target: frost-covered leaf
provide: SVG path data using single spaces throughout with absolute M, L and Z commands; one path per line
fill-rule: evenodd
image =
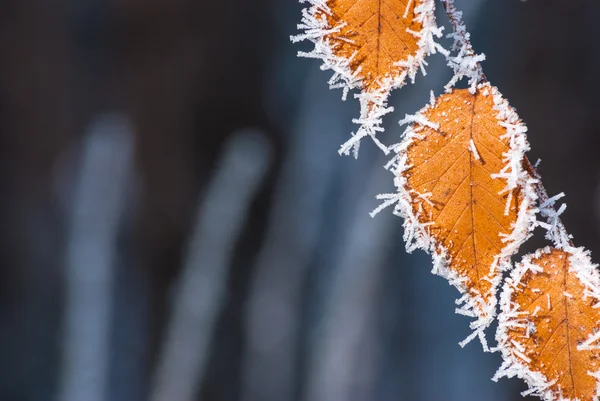
M 600 279 L 586 252 L 576 248 L 561 250 L 554 248 L 545 248 L 523 258 L 504 285 L 501 300 L 501 309 L 497 339 L 505 361 L 494 378 L 518 376 L 525 379 L 531 388 L 527 393 L 537 394 L 545 400 L 570 400 L 589 401 L 598 399 L 598 373 L 600 369 L 600 350 L 597 343 L 600 326 L 600 314 L 598 292 L 600 288 Z
M 326 35 L 335 55 L 349 60 L 349 68 L 360 77 L 363 88 L 369 91 L 381 90 L 383 85 L 381 79 L 387 76 L 395 78 L 408 68 L 397 68 L 396 63 L 407 60 L 411 55 L 415 56 L 419 48 L 418 43 L 418 37 L 411 32 L 420 32 L 424 25 L 415 18 L 415 7 L 418 2 L 406 0 L 387 1 L 375 0 L 339 0 L 330 2 L 330 13 L 323 13 L 330 27 L 340 27 L 338 31 Z
M 340 152 L 347 154 L 353 149 L 357 152 L 360 139 L 370 135 L 385 152 L 389 150 L 374 137 L 376 133 L 383 130 L 381 123 L 382 116 L 393 110 L 386 105 L 390 91 L 404 85 L 407 77 L 414 79 L 419 69 L 424 68 L 426 55 L 443 49 L 432 40 L 442 32 L 435 24 L 435 0 L 308 0 L 310 7 L 303 11 L 303 18 L 299 28 L 305 32 L 291 39 L 295 41 L 309 39 L 315 43 L 314 51 L 300 55 L 322 59 L 324 63 L 322 69 L 332 69 L 334 74 L 330 81 L 331 86 L 344 88 L 344 98 L 348 91 L 355 88 L 360 89 L 361 117 L 355 121 L 360 127 L 352 139 L 342 146 Z
M 461 313 L 478 318 L 471 326 L 483 341 L 482 330 L 490 324 L 495 314 L 497 288 L 501 279 L 501 271 L 521 244 L 531 233 L 535 199 L 531 176 L 521 165 L 528 146 L 525 137 L 525 129 L 512 109 L 495 89 L 488 84 L 483 84 L 473 94 L 467 89 L 455 90 L 436 99 L 417 115 L 407 118 L 412 124 L 407 130 L 404 141 L 398 147 L 399 152 L 394 167 L 398 189 L 396 213 L 405 218 L 405 238 L 409 252 L 419 247 L 434 254 L 434 272 L 444 276 L 463 293 Z

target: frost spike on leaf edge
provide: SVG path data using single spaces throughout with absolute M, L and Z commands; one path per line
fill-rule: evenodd
M 339 154 L 348 155 L 352 152 L 354 157 L 358 157 L 360 142 L 364 137 L 370 137 L 379 148 L 386 154 L 391 150 L 375 136 L 380 132 L 384 132 L 382 117 L 394 110 L 388 103 L 389 94 L 392 90 L 403 87 L 408 77 L 413 83 L 420 70 L 425 76 L 425 56 L 439 52 L 447 56 L 448 53 L 441 45 L 435 42 L 435 38 L 441 38 L 443 27 L 438 27 L 435 18 L 435 0 L 407 0 L 411 3 L 417 2 L 414 21 L 419 22 L 423 27 L 420 32 L 408 31 L 417 38 L 417 52 L 404 60 L 400 60 L 396 64 L 401 71 L 396 77 L 384 76 L 379 79 L 379 89 L 375 91 L 366 91 L 360 77 L 360 68 L 353 72 L 351 66 L 352 58 L 343 57 L 336 54 L 329 40 L 328 36 L 341 30 L 346 25 L 330 26 L 325 15 L 331 15 L 332 11 L 328 5 L 329 0 L 300 0 L 310 5 L 302 11 L 302 21 L 297 28 L 305 32 L 291 37 L 293 43 L 305 40 L 309 40 L 314 43 L 314 49 L 309 52 L 299 52 L 298 56 L 323 60 L 321 70 L 333 70 L 333 75 L 329 81 L 330 89 L 341 88 L 343 92 L 342 99 L 346 100 L 349 90 L 360 89 L 362 93 L 354 94 L 360 103 L 360 117 L 352 122 L 360 126 L 356 133 L 352 133 L 351 138 L 340 147 Z
M 394 214 L 404 218 L 404 237 L 407 252 L 421 249 L 431 254 L 433 259 L 433 273 L 442 276 L 461 292 L 462 296 L 457 302 L 459 306 L 457 313 L 473 317 L 477 319 L 470 324 L 473 333 L 459 345 L 463 346 L 477 337 L 481 342 L 485 351 L 489 350 L 483 332 L 493 321 L 496 315 L 497 298 L 496 293 L 501 281 L 501 275 L 497 275 L 492 284 L 492 295 L 487 303 L 480 297 L 470 295 L 462 279 L 455 271 L 449 269 L 449 252 L 430 234 L 426 225 L 421 223 L 413 210 L 413 199 L 404 173 L 410 169 L 407 151 L 414 139 L 419 139 L 419 133 L 413 130 L 414 122 L 435 128 L 435 124 L 427 120 L 425 114 L 439 99 L 432 98 L 431 103 L 414 115 L 406 117 L 401 123 L 410 123 L 403 135 L 403 141 L 392 148 L 398 153 L 386 167 L 395 175 L 394 182 L 398 192 L 394 194 L 382 194 L 377 197 L 384 200 L 384 207 L 395 203 Z M 505 135 L 508 140 L 510 151 L 503 154 L 504 169 L 496 177 L 506 180 L 505 191 L 510 192 L 518 188 L 523 196 L 512 231 L 504 240 L 505 245 L 491 267 L 503 270 L 510 268 L 510 259 L 518 250 L 520 245 L 530 237 L 536 222 L 535 215 L 537 211 L 535 207 L 537 196 L 534 186 L 537 182 L 522 165 L 529 147 L 526 137 L 527 129 L 514 110 L 502 96 L 499 91 L 488 83 L 478 84 L 477 90 L 488 90 L 493 97 L 494 109 L 497 113 L 498 124 L 506 129 Z M 482 308 L 485 313 L 480 315 L 477 310 Z M 374 213 L 381 211 L 381 206 Z

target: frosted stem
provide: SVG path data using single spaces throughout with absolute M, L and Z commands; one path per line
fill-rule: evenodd
M 556 210 L 554 206 L 554 201 L 549 196 L 545 188 L 542 183 L 540 174 L 527 158 L 525 158 L 524 163 L 526 169 L 530 170 L 531 175 L 538 181 L 535 187 L 538 197 L 541 210 L 541 215 L 546 219 L 547 225 L 546 227 L 548 234 L 547 238 L 553 241 L 554 245 L 562 249 L 575 246 L 563 223 L 559 216 L 564 209 Z
M 457 82 L 464 77 L 468 77 L 471 92 L 475 94 L 476 85 L 487 82 L 480 62 L 486 59 L 484 54 L 476 54 L 470 41 L 470 35 L 467 31 L 463 18 L 463 13 L 457 10 L 453 0 L 441 0 L 453 29 L 453 33 L 449 36 L 455 40 L 452 49 L 454 56 L 449 53 L 446 56 L 448 64 L 454 71 L 454 76 L 445 87 L 446 91 L 449 93 Z
M 454 0 L 441 0 L 450 22 L 453 28 L 453 35 L 455 42 L 453 50 L 457 50 L 459 48 L 464 47 L 465 51 L 465 56 L 473 57 L 475 54 L 473 47 L 470 41 L 470 35 L 466 29 L 466 25 L 464 22 L 462 12 L 457 10 L 454 4 Z M 478 61 L 476 65 L 478 75 L 481 77 L 481 82 L 487 81 L 481 65 Z

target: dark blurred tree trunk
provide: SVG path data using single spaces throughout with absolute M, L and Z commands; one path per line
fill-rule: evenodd
M 3 1 L 0 17 L 0 124 L 1 139 L 0 154 L 0 222 L 0 251 L 2 266 L 0 284 L 0 320 L 5 324 L 0 332 L 0 353 L 3 359 L 1 376 L 0 392 L 5 400 L 41 400 L 53 393 L 58 371 L 57 339 L 61 298 L 59 290 L 60 269 L 59 261 L 63 238 L 60 221 L 60 211 L 53 192 L 53 177 L 59 152 L 63 149 L 71 131 L 71 126 L 68 112 L 71 104 L 69 89 L 71 66 L 63 3 L 32 0 Z M 30 381 L 34 376 L 38 381 L 34 387 Z

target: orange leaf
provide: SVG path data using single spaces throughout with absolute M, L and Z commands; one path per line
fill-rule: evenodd
M 359 97 L 361 104 L 361 117 L 354 121 L 361 126 L 355 136 L 342 147 L 341 153 L 348 153 L 353 147 L 357 153 L 360 139 L 370 135 L 387 154 L 388 149 L 375 138 L 375 133 L 383 131 L 381 117 L 393 110 L 386 105 L 390 91 L 404 85 L 407 77 L 414 79 L 419 69 L 425 67 L 424 59 L 426 55 L 443 49 L 433 41 L 434 36 L 441 37 L 441 30 L 435 24 L 435 0 L 308 0 L 311 6 L 303 12 L 303 24 L 298 26 L 306 32 L 291 39 L 295 41 L 309 39 L 316 43 L 313 52 L 300 54 L 308 57 L 319 58 L 324 61 L 323 69 L 333 69 L 334 75 L 330 81 L 331 87 L 344 87 L 344 98 L 348 90 L 357 88 L 363 90 Z
M 600 369 L 600 351 L 595 346 L 589 346 L 589 338 L 597 339 L 600 326 L 600 311 L 597 307 L 598 300 L 599 277 L 586 252 L 575 248 L 568 251 L 551 248 L 546 248 L 526 257 L 517 266 L 504 286 L 501 303 L 500 323 L 497 336 L 505 361 L 494 379 L 504 376 L 517 376 L 525 379 L 531 387 L 529 393 L 534 393 L 547 400 L 570 400 L 589 401 L 598 399 L 598 373 Z
M 393 79 L 399 77 L 408 67 L 398 67 L 396 63 L 408 61 L 409 56 L 416 56 L 418 49 L 418 37 L 409 32 L 418 32 L 422 30 L 423 24 L 415 20 L 415 6 L 421 1 L 403 0 L 335 0 L 328 2 L 330 13 L 323 13 L 330 27 L 340 27 L 339 30 L 326 34 L 325 39 L 329 41 L 333 52 L 337 57 L 348 59 L 350 70 L 360 78 L 363 88 L 368 91 L 376 91 L 388 88 L 382 88 L 382 79 L 386 77 Z
M 460 312 L 480 319 L 471 326 L 486 345 L 480 333 L 495 317 L 496 294 L 501 278 L 501 269 L 507 265 L 520 244 L 530 235 L 533 219 L 534 194 L 529 173 L 522 168 L 524 153 L 528 148 L 524 136 L 525 130 L 515 113 L 501 97 L 495 88 L 485 83 L 473 94 L 466 89 L 458 90 L 441 96 L 413 118 L 414 124 L 407 130 L 406 137 L 400 148 L 398 164 L 395 170 L 397 177 L 396 184 L 400 192 L 397 210 L 405 219 L 405 237 L 408 249 L 421 248 L 434 253 L 434 271 L 450 280 L 465 295 L 462 300 L 466 304 Z

